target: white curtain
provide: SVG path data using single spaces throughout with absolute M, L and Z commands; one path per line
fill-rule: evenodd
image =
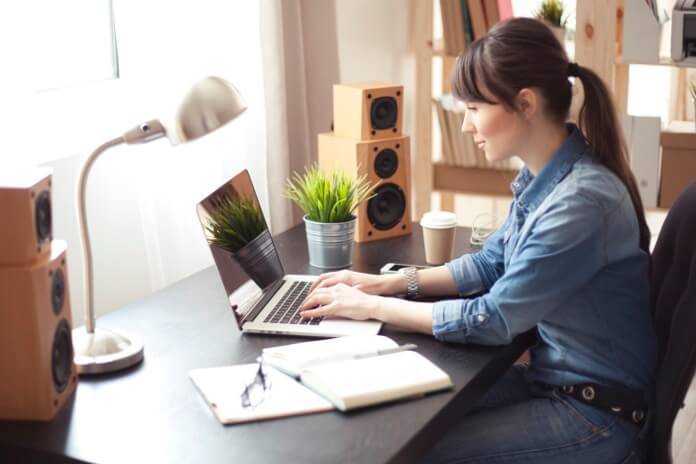
M 338 45 L 336 33 L 336 16 L 334 0 L 261 0 L 260 5 L 264 79 L 266 106 L 268 181 L 268 197 L 272 199 L 270 203 L 270 221 L 273 232 L 278 233 L 301 221 L 302 213 L 282 196 L 287 178 L 294 172 L 300 172 L 309 164 L 316 161 L 316 138 L 318 133 L 330 131 L 332 114 L 332 84 L 339 82 L 338 55 Z

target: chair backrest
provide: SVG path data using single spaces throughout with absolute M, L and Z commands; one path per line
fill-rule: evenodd
M 651 257 L 651 287 L 653 312 L 658 340 L 659 356 L 655 410 L 649 463 L 671 463 L 671 437 L 674 420 L 683 402 L 696 368 L 696 183 L 693 183 L 680 194 L 667 215 Z

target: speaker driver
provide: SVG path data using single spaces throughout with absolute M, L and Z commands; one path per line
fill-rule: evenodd
M 388 178 L 395 174 L 398 168 L 398 158 L 394 150 L 390 149 L 385 149 L 380 151 L 375 158 L 374 165 L 375 174 L 381 178 Z
M 46 240 L 51 234 L 52 219 L 50 195 L 48 191 L 43 191 L 38 197 L 36 201 L 35 212 L 35 219 L 37 236 L 40 242 Z
M 53 342 L 52 357 L 52 370 L 54 385 L 57 392 L 60 393 L 64 391 L 68 384 L 72 373 L 73 353 L 71 334 L 68 322 L 63 318 L 59 323 L 56 329 Z
M 371 105 L 371 109 L 370 113 L 371 117 L 371 124 L 374 129 L 381 130 L 388 129 L 395 126 L 397 119 L 397 102 L 395 98 L 391 97 L 379 97 L 374 100 Z
M 379 230 L 387 230 L 397 225 L 403 217 L 405 211 L 406 197 L 402 189 L 397 185 L 393 183 L 390 183 L 379 186 L 375 191 L 376 195 L 368 201 L 367 210 L 368 218 L 373 227 Z
M 65 298 L 65 277 L 63 272 L 61 268 L 57 268 L 53 273 L 52 277 L 51 294 L 52 307 L 55 314 L 58 315 L 62 309 Z

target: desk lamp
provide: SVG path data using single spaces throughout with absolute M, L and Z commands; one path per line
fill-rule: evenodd
M 174 123 L 176 132 L 169 130 L 157 119 L 144 122 L 117 138 L 109 141 L 98 147 L 85 161 L 80 171 L 77 189 L 78 217 L 83 254 L 85 309 L 85 326 L 73 330 L 73 344 L 75 352 L 75 363 L 79 374 L 95 374 L 117 371 L 135 365 L 143 359 L 143 342 L 135 337 L 121 335 L 95 326 L 93 291 L 93 274 L 91 249 L 86 220 L 86 202 L 85 193 L 88 174 L 95 160 L 108 148 L 122 144 L 146 143 L 166 136 L 173 145 L 194 140 L 211 132 L 237 117 L 246 109 L 246 105 L 236 88 L 219 77 L 208 77 L 196 83 L 183 100 L 179 108 Z

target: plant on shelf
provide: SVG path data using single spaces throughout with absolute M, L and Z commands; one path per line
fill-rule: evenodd
M 253 200 L 233 196 L 229 194 L 225 194 L 211 201 L 210 216 L 210 221 L 206 226 L 209 236 L 209 243 L 234 253 L 238 251 L 266 230 L 264 219 L 260 209 Z
M 360 204 L 372 197 L 372 191 L 379 183 L 373 183 L 364 175 L 352 178 L 345 174 L 337 172 L 328 175 L 314 165 L 306 168 L 303 174 L 294 173 L 288 181 L 285 196 L 299 206 L 305 214 L 304 218 L 310 263 L 313 266 L 325 269 L 333 269 L 347 267 L 352 264 L 352 245 L 354 238 L 356 218 L 353 213 Z
M 536 11 L 534 16 L 547 24 L 552 30 L 562 45 L 564 43 L 565 33 L 565 29 L 567 21 L 567 17 L 564 17 L 565 10 L 563 2 L 560 0 L 543 0 Z
M 555 27 L 565 28 L 567 20 L 567 18 L 563 18 L 564 12 L 564 6 L 561 0 L 543 0 L 535 13 L 535 17 L 544 21 Z

